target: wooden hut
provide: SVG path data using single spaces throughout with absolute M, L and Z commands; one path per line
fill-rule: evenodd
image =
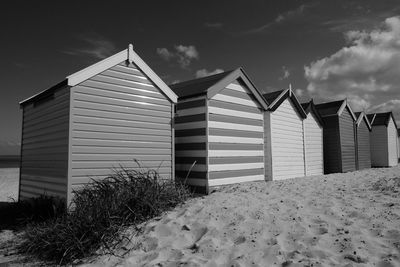
M 339 101 L 329 102 L 316 105 L 316 107 L 324 122 L 324 167 L 325 173 L 332 173 L 353 171 L 356 170 L 355 133 L 355 124 L 356 118 L 351 108 L 346 100 L 341 100 Z
M 371 156 L 371 161 L 372 167 L 387 167 L 394 166 L 398 164 L 398 150 L 397 152 L 398 141 L 397 126 L 394 118 L 392 112 L 387 112 L 383 113 L 369 114 L 369 116 L 372 127 L 370 138 Z
M 267 110 L 264 114 L 265 154 L 265 176 L 266 180 L 279 180 L 304 176 L 305 174 L 304 140 L 303 133 L 303 121 L 307 116 L 295 95 L 290 89 L 264 94 L 263 96 L 269 105 Z
M 355 133 L 356 141 L 356 166 L 357 170 L 365 169 L 367 168 L 371 168 L 371 162 L 370 143 L 370 139 L 371 125 L 365 113 L 363 112 L 356 112 L 355 115 L 357 119 L 355 126 L 356 135 Z
M 307 115 L 307 118 L 303 120 L 304 145 L 305 165 L 305 175 L 320 175 L 324 174 L 323 147 L 323 122 L 322 118 L 319 114 L 315 107 L 313 100 L 306 103 L 302 103 L 302 107 Z
M 127 168 L 137 167 L 133 160 L 139 160 L 144 167 L 158 169 L 160 174 L 165 177 L 174 177 L 174 168 L 173 155 L 174 131 L 172 125 L 174 106 L 177 101 L 177 96 L 150 68 L 133 50 L 132 44 L 127 49 L 71 75 L 58 84 L 21 102 L 20 105 L 23 110 L 23 119 L 19 199 L 34 197 L 44 194 L 58 196 L 66 199 L 69 204 L 72 197 L 72 191 L 89 182 L 91 178 L 97 179 L 105 177 L 112 172 L 112 168 L 122 165 Z
M 179 96 L 175 120 L 175 130 L 176 176 L 184 180 L 199 191 L 207 193 L 210 187 L 227 184 L 259 180 L 264 180 L 264 157 L 263 112 L 267 107 L 260 93 L 242 69 L 235 70 L 184 82 L 178 84 L 170 85 L 171 89 Z

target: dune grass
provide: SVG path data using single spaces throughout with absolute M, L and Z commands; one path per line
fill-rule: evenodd
M 32 224 L 27 226 L 24 236 L 24 241 L 19 248 L 21 252 L 33 255 L 43 260 L 51 261 L 61 264 L 70 263 L 76 259 L 86 257 L 92 254 L 98 249 L 115 241 L 121 230 L 130 225 L 135 225 L 159 215 L 163 212 L 169 210 L 188 199 L 191 195 L 190 191 L 183 184 L 177 184 L 172 180 L 162 180 L 156 170 L 130 170 L 122 168 L 103 180 L 94 180 L 75 193 L 70 212 L 46 221 Z

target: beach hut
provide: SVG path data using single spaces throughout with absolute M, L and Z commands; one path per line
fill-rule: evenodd
M 337 101 L 315 105 L 317 110 L 321 116 L 324 122 L 324 167 L 325 173 L 347 172 L 356 170 L 355 122 L 356 118 L 351 108 L 346 100 L 341 100 Z
M 307 115 L 307 118 L 303 120 L 304 145 L 305 165 L 305 175 L 320 175 L 324 174 L 323 147 L 323 121 L 321 117 L 315 107 L 313 100 L 306 103 L 302 103 L 302 107 Z
M 394 118 L 392 112 L 387 112 L 383 113 L 368 114 L 372 127 L 370 138 L 371 156 L 371 163 L 373 167 L 388 167 L 397 165 L 398 161 L 398 150 L 397 152 L 398 141 L 397 126 Z
M 243 70 L 239 68 L 233 71 L 229 71 L 206 77 L 171 85 L 169 86 L 179 96 L 175 120 L 175 146 L 176 176 L 200 192 L 208 193 L 209 187 L 248 181 L 264 180 L 264 155 L 263 112 L 267 106 L 260 93 Z
M 355 125 L 356 125 L 355 129 L 356 133 L 355 138 L 356 136 L 356 166 L 357 170 L 365 169 L 367 168 L 371 168 L 371 162 L 370 143 L 370 139 L 371 125 L 365 113 L 363 112 L 356 112 L 355 115 L 357 119 Z
M 303 131 L 303 121 L 307 116 L 297 98 L 290 88 L 265 94 L 263 96 L 268 104 L 268 109 L 264 114 L 265 153 L 265 162 L 266 180 L 279 180 L 304 176 L 305 172 L 304 142 Z
M 23 113 L 20 183 L 19 192 L 20 199 L 36 197 L 42 194 L 57 196 L 65 199 L 70 203 L 73 190 L 78 188 L 94 179 L 103 178 L 112 173 L 112 169 L 121 165 L 127 168 L 138 167 L 132 160 L 137 159 L 145 167 L 158 169 L 161 176 L 168 178 L 174 177 L 174 145 L 173 114 L 177 96 L 150 68 L 134 51 L 131 44 L 128 48 L 118 53 L 67 77 L 60 83 L 25 100 L 20 103 Z

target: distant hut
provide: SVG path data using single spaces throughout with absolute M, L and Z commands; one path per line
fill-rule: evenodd
M 400 128 L 397 129 L 398 135 L 398 151 L 399 163 L 400 161 Z
M 354 113 L 346 100 L 342 100 L 315 105 L 324 122 L 324 165 L 325 173 L 347 172 L 356 170 L 355 133 L 355 127 L 354 127 L 356 119 Z
M 171 90 L 133 50 L 131 44 L 129 48 L 69 76 L 58 84 L 21 102 L 20 105 L 23 110 L 23 121 L 19 197 L 24 199 L 44 194 L 56 196 L 66 199 L 70 203 L 73 191 L 94 179 L 101 179 L 112 173 L 112 168 L 122 165 L 128 168 L 136 168 L 133 158 L 139 160 L 144 167 L 157 169 L 162 177 L 174 178 L 173 146 L 174 134 L 172 124 L 174 105 L 177 101 L 177 96 Z
M 356 133 L 355 138 L 356 136 L 356 166 L 357 170 L 365 169 L 367 168 L 371 168 L 371 162 L 370 143 L 370 139 L 371 125 L 365 113 L 363 112 L 356 112 L 355 115 L 357 119 L 356 122 L 356 128 L 355 126 Z
M 297 177 L 301 177 L 305 175 L 304 141 L 303 134 L 303 121 L 307 116 L 297 98 L 291 89 L 284 90 L 268 93 L 263 95 L 269 105 L 267 110 L 264 114 L 265 155 L 266 180 L 279 180 Z
M 323 147 L 323 122 L 322 118 L 319 114 L 315 107 L 313 100 L 306 103 L 302 103 L 302 107 L 307 115 L 307 118 L 303 120 L 304 142 L 305 168 L 305 175 L 320 175 L 324 174 Z
M 264 180 L 264 132 L 263 112 L 267 106 L 262 96 L 242 69 L 233 70 L 206 77 L 171 85 L 172 90 L 179 96 L 177 107 L 175 122 L 176 129 L 175 133 L 176 171 L 176 176 L 186 182 L 198 191 L 208 193 L 210 187 L 241 182 Z
M 369 114 L 368 117 L 371 121 L 372 129 L 370 137 L 371 157 L 371 163 L 373 167 L 387 167 L 394 166 L 398 164 L 398 138 L 397 127 L 396 122 L 393 116 L 392 112 L 381 113 Z

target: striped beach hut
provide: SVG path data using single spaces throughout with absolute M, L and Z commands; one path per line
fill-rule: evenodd
M 323 121 L 321 117 L 315 107 L 313 100 L 306 103 L 302 103 L 302 107 L 307 115 L 307 118 L 303 120 L 304 147 L 305 163 L 305 175 L 320 175 L 324 174 L 323 147 Z
M 256 88 L 243 70 L 238 69 L 202 78 L 171 85 L 169 86 L 179 96 L 175 120 L 175 146 L 176 176 L 190 185 L 200 192 L 208 193 L 209 187 L 241 182 L 260 180 L 264 180 L 264 135 L 263 112 L 267 107 L 260 92 Z
M 368 117 L 370 120 L 372 127 L 370 138 L 371 156 L 371 161 L 372 167 L 388 167 L 398 165 L 398 150 L 397 152 L 398 142 L 397 125 L 392 112 L 381 113 L 369 114 Z
M 303 121 L 307 116 L 297 98 L 290 88 L 289 89 L 264 94 L 263 97 L 269 105 L 268 109 L 264 114 L 265 154 L 265 164 L 266 180 L 279 180 L 304 176 L 305 172 L 304 142 L 303 131 Z
M 355 122 L 356 118 L 347 100 L 339 100 L 339 101 L 317 104 L 316 107 L 324 122 L 324 167 L 325 173 L 347 172 L 356 170 Z
M 355 115 L 357 119 L 356 121 L 356 125 L 355 129 L 356 133 L 355 138 L 356 136 L 356 166 L 357 170 L 365 169 L 367 168 L 371 168 L 371 162 L 370 143 L 370 139 L 371 125 L 365 113 L 363 112 L 356 112 Z
M 19 193 L 20 199 L 34 197 L 44 194 L 57 196 L 66 199 L 69 204 L 74 190 L 89 182 L 91 178 L 98 179 L 103 178 L 112 173 L 112 169 L 121 165 L 127 168 L 138 167 L 132 160 L 137 159 L 145 167 L 157 169 L 163 177 L 174 178 L 174 131 L 172 127 L 174 107 L 178 97 L 151 69 L 134 51 L 131 44 L 127 49 L 73 74 L 68 76 L 60 83 L 21 102 L 20 105 L 23 111 L 23 116 L 20 181 Z

